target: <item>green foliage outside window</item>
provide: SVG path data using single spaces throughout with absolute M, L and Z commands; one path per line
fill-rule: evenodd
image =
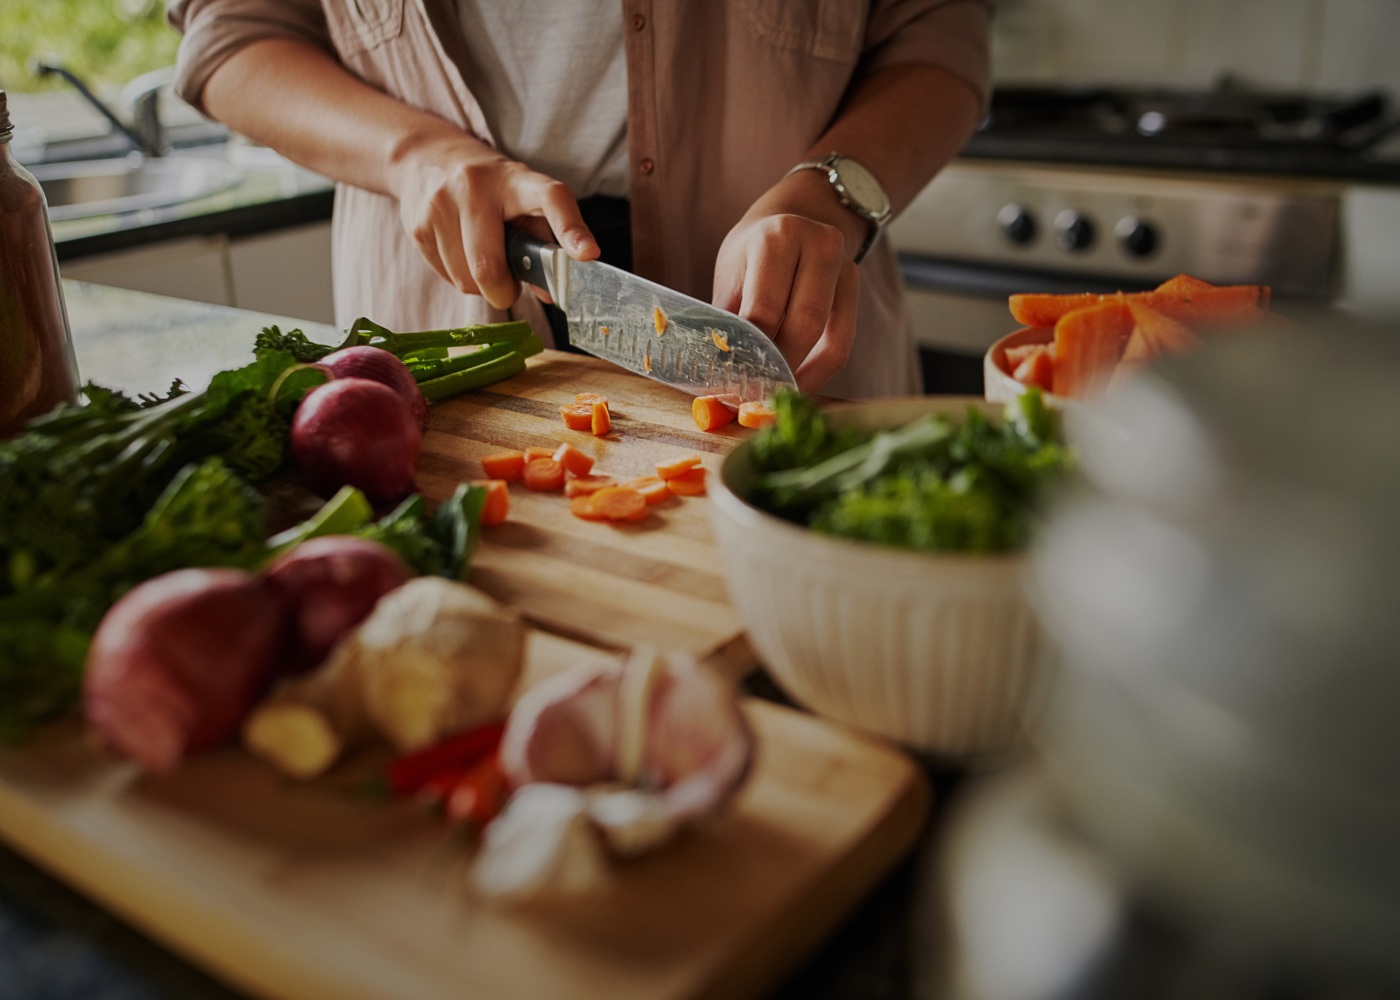
M 0 6 L 0 89 L 15 93 L 68 86 L 55 78 L 36 80 L 30 70 L 31 59 L 42 58 L 63 64 L 99 92 L 110 91 L 145 72 L 172 64 L 180 36 L 166 23 L 161 0 L 5 0 Z

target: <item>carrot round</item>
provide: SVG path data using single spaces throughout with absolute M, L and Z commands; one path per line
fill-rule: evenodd
M 760 428 L 768 426 L 774 423 L 776 419 L 776 413 L 762 402 L 751 401 L 740 404 L 738 411 L 738 421 L 741 426 L 752 428 Z
M 594 464 L 595 459 L 569 443 L 562 443 L 552 454 L 552 459 L 562 465 L 568 473 L 577 476 L 585 476 L 589 474 Z
M 507 451 L 484 456 L 481 460 L 481 465 L 484 473 L 490 479 L 502 480 L 508 483 L 519 481 L 523 473 L 526 460 L 525 454 L 520 451 Z
M 719 395 L 707 395 L 694 398 L 692 405 L 692 416 L 697 426 L 703 431 L 715 430 L 735 420 L 738 407 L 737 403 L 732 397 Z
M 589 493 L 577 496 L 570 501 L 570 512 L 575 516 L 585 520 L 595 521 L 604 520 L 602 513 L 596 510 L 594 506 L 594 494 Z
M 624 483 L 621 485 L 635 490 L 643 495 L 649 505 L 654 505 L 662 502 L 674 496 L 666 482 L 657 476 L 644 476 Z
M 566 479 L 565 470 L 561 464 L 549 458 L 538 458 L 527 463 L 524 470 L 523 479 L 525 487 L 534 491 L 545 492 L 555 492 L 563 489 Z
M 624 487 L 610 487 L 597 491 L 591 495 L 593 510 L 607 520 L 616 521 L 639 521 L 645 518 L 648 512 L 648 505 L 645 498 L 638 491 Z
M 603 436 L 609 433 L 611 428 L 610 412 L 606 401 L 599 401 L 591 404 L 591 433 L 596 436 Z
M 683 496 L 705 495 L 706 491 L 706 471 L 702 466 L 691 470 L 681 475 L 667 480 L 666 485 L 671 492 Z
M 590 406 L 596 402 L 608 403 L 608 398 L 604 395 L 591 392 L 576 393 L 574 400 L 575 404 L 582 404 Z
M 560 412 L 566 427 L 572 430 L 591 431 L 593 421 L 593 403 L 576 403 L 560 406 Z
M 584 475 L 570 478 L 565 482 L 564 489 L 565 496 L 571 498 L 594 493 L 601 489 L 617 485 L 614 477 L 603 475 Z
M 532 446 L 526 448 L 524 452 L 526 463 L 539 459 L 552 459 L 554 456 L 555 449 L 541 446 Z
M 506 480 L 493 478 L 485 480 L 475 480 L 473 484 L 484 487 L 486 491 L 486 498 L 479 523 L 488 526 L 504 523 L 509 517 L 509 492 Z
M 656 467 L 658 476 L 664 480 L 669 480 L 693 470 L 701 465 L 701 460 L 698 456 L 692 455 L 658 464 Z

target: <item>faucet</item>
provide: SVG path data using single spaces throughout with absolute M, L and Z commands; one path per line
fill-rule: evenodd
M 167 151 L 157 105 L 159 91 L 166 79 L 155 80 L 163 71 L 138 77 L 132 84 L 145 83 L 135 89 L 131 102 L 136 129 L 126 124 L 73 73 L 62 65 L 36 60 L 30 68 L 37 77 L 56 75 L 65 80 L 119 132 L 127 138 L 137 150 L 148 156 L 159 157 Z

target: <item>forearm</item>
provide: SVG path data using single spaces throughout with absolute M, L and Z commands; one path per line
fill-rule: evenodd
M 334 179 L 377 193 L 392 194 L 392 173 L 409 151 L 434 142 L 480 142 L 446 120 L 398 101 L 356 78 L 324 51 L 301 42 L 281 38 L 260 40 L 238 51 L 217 69 L 204 89 L 203 102 L 210 115 L 241 134 L 274 149 L 300 165 Z
M 819 159 L 834 151 L 848 155 L 872 171 L 885 189 L 895 214 L 903 210 L 942 167 L 958 153 L 977 126 L 981 102 L 971 87 L 960 78 L 935 66 L 903 65 L 874 72 L 855 86 L 833 122 L 809 150 L 807 159 Z M 773 193 L 786 189 L 793 202 L 792 209 L 808 214 L 819 211 L 821 220 L 842 228 L 850 254 L 854 254 L 867 235 L 867 224 L 835 201 L 828 182 L 816 171 L 801 171 L 780 184 Z

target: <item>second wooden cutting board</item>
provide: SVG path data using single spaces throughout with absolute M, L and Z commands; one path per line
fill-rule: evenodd
M 729 601 L 710 527 L 707 497 L 675 498 L 655 507 L 643 523 L 622 525 L 583 521 L 571 515 L 563 494 L 534 492 L 513 483 L 510 522 L 486 529 L 472 565 L 471 582 L 514 607 L 547 630 L 607 648 L 623 648 L 640 643 L 685 650 L 738 673 L 754 665 L 740 617 Z M 433 503 L 445 499 L 460 481 L 483 477 L 479 459 L 493 452 L 569 442 L 596 458 L 595 471 L 626 479 L 655 473 L 657 462 L 698 454 L 713 478 L 725 453 L 748 432 L 734 424 L 720 433 L 699 432 L 690 416 L 690 396 L 587 356 L 549 351 L 532 360 L 526 373 L 481 391 L 433 406 L 417 485 Z M 613 431 L 604 438 L 565 428 L 558 409 L 583 391 L 607 395 L 613 417 Z

